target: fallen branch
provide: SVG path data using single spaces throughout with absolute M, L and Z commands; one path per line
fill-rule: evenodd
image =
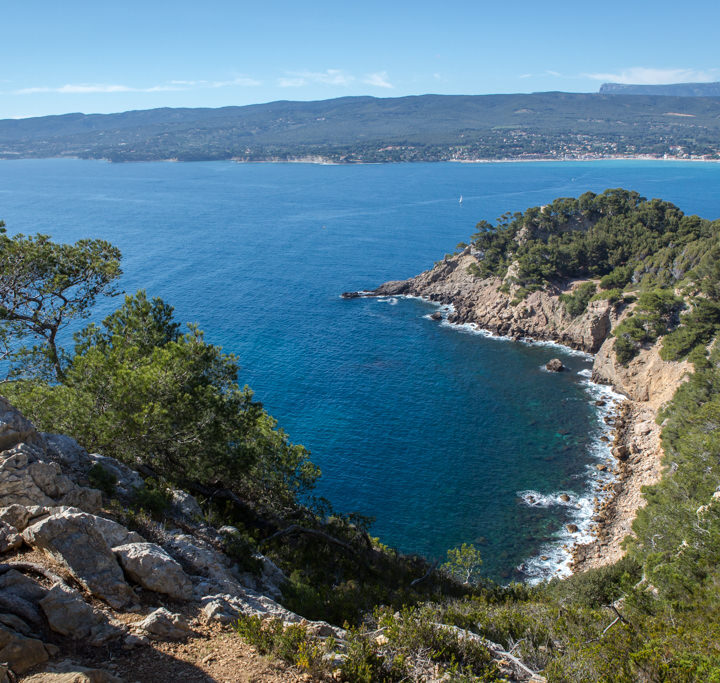
M 621 621 L 620 617 L 616 617 L 609 625 L 604 628 L 601 634 L 601 636 L 605 634 L 610 628 L 620 621 Z
M 15 570 L 24 573 L 32 573 L 37 574 L 46 578 L 55 584 L 58 583 L 67 586 L 67 582 L 61 577 L 53 571 L 35 563 L 27 562 L 9 562 L 5 563 L 0 563 L 0 575 L 4 574 L 11 570 Z
M 529 668 L 520 660 L 498 644 L 479 635 L 455 626 L 434 622 L 433 625 L 442 629 L 450 630 L 456 633 L 461 637 L 467 638 L 479 643 L 492 652 L 494 656 L 506 660 L 514 667 L 519 670 L 533 681 L 539 683 L 546 680 L 543 676 Z
M 294 524 L 278 531 L 262 541 L 260 545 L 264 545 L 277 538 L 287 535 L 300 534 L 313 536 L 331 544 L 338 546 L 354 556 L 358 555 L 357 551 L 349 544 L 326 533 L 321 531 L 304 527 Z
M 435 561 L 429 568 L 425 574 L 421 577 L 415 579 L 410 583 L 410 587 L 413 587 L 423 581 L 427 579 L 435 570 L 439 564 L 439 560 L 435 560 Z

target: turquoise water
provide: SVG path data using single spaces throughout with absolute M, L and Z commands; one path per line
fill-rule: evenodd
M 586 376 L 589 360 L 551 348 L 490 339 L 436 324 L 425 317 L 434 307 L 418 300 L 341 300 L 339 293 L 415 275 L 468 237 L 477 222 L 564 196 L 622 186 L 676 202 L 683 210 L 710 218 L 720 217 L 720 164 L 629 162 L 321 166 L 298 164 L 171 163 L 113 165 L 92 160 L 0 161 L 0 214 L 11 232 L 44 232 L 61 241 L 103 236 L 124 251 L 123 287 L 129 292 L 141 287 L 173 304 L 180 320 L 199 322 L 210 341 L 240 355 L 242 377 L 296 442 L 305 443 L 324 472 L 316 491 L 339 509 L 376 517 L 372 532 L 392 546 L 433 557 L 464 541 L 480 545 L 487 574 L 496 578 L 523 577 L 514 569 L 562 538 L 563 523 L 576 520 L 582 511 L 572 507 L 590 493 L 588 477 L 599 457 L 596 440 L 602 425 Z M 530 490 L 547 495 L 570 492 L 573 505 L 525 505 L 519 493 Z M 552 356 L 560 356 L 572 371 L 555 376 L 540 368 Z M 545 569 L 558 559 L 552 553 Z

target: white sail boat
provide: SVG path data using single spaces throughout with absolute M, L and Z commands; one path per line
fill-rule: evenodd
M 459 200 L 459 201 L 460 206 L 463 202 L 463 197 L 464 196 L 460 195 Z

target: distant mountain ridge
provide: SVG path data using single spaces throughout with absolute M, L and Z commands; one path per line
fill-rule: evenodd
M 600 94 L 645 95 L 674 96 L 683 97 L 720 97 L 720 82 L 701 82 L 699 83 L 682 83 L 658 85 L 653 85 L 606 83 L 602 84 L 599 91 Z
M 308 102 L 281 101 L 237 107 L 210 108 L 165 108 L 110 114 L 72 114 L 0 121 L 0 158 L 37 158 L 60 157 L 100 158 L 114 161 L 234 159 L 244 161 L 282 161 L 312 158 L 341 163 L 497 159 L 572 158 L 649 155 L 720 157 L 720 99 L 713 98 L 585 93 L 546 92 L 529 94 L 487 95 L 426 95 L 392 98 L 350 97 Z

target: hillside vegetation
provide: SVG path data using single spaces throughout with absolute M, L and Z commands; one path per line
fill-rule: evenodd
M 239 107 L 211 109 L 157 109 L 105 115 L 81 113 L 0 121 L 0 158 L 72 157 L 126 161 L 176 159 L 181 161 L 231 159 L 249 161 L 282 160 L 316 157 L 336 162 L 361 162 L 425 161 L 520 158 L 552 158 L 646 154 L 655 155 L 720 157 L 720 98 L 609 94 L 547 93 L 466 96 L 430 95 L 394 98 L 349 97 L 313 102 L 282 101 Z
M 75 335 L 75 349 L 65 350 L 47 343 L 71 319 L 85 316 L 94 298 L 108 292 L 119 273 L 119 255 L 106 244 L 87 242 L 70 251 L 40 237 L 2 236 L 2 316 L 12 375 L 2 392 L 44 429 L 69 433 L 90 448 L 112 455 L 142 472 L 149 485 L 136 505 L 162 524 L 168 486 L 182 487 L 197 495 L 207 519 L 241 530 L 228 552 L 251 572 L 259 549 L 287 573 L 282 603 L 305 616 L 351 627 L 341 659 L 336 661 L 301 631 L 241 617 L 236 631 L 262 650 L 302 665 L 315 676 L 354 681 L 449 680 L 498 680 L 509 675 L 496 654 L 522 662 L 517 671 L 540 672 L 550 681 L 720 681 L 720 430 L 720 351 L 715 344 L 720 322 L 720 223 L 686 215 L 674 205 L 624 190 L 607 190 L 501 217 L 496 226 L 482 220 L 472 238 L 473 274 L 479 278 L 497 276 L 521 299 L 529 291 L 577 278 L 586 282 L 564 301 L 570 315 L 580 315 L 593 296 L 610 300 L 624 321 L 616 329 L 615 350 L 621 363 L 660 338 L 667 358 L 690 358 L 695 371 L 660 415 L 666 469 L 662 481 L 646 490 L 647 506 L 639 511 L 625 557 L 613 565 L 532 587 L 524 585 L 497 586 L 481 578 L 479 553 L 470 545 L 449 552 L 447 565 L 433 568 L 420 558 L 401 556 L 368 534 L 368 520 L 333 511 L 325 501 L 311 501 L 312 485 L 319 473 L 306 450 L 294 444 L 237 380 L 237 360 L 208 343 L 194 326 L 182 332 L 168 305 L 141 292 L 129 298 L 100 325 L 90 325 Z M 88 277 L 95 283 L 77 311 L 62 304 Z M 113 497 L 113 481 L 97 471 L 98 482 Z

